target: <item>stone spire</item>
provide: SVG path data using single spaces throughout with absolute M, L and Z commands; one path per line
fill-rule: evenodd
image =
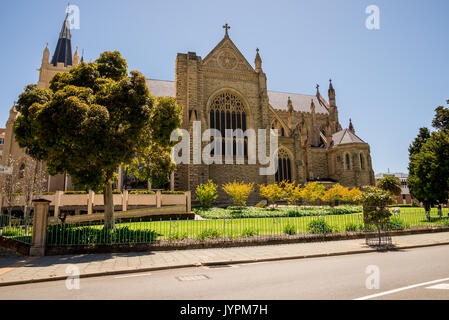
M 49 53 L 48 45 L 48 41 L 46 45 L 46 46 L 43 52 L 42 63 L 42 65 L 48 65 L 49 61 L 50 51 Z
M 79 54 L 78 51 L 78 46 L 76 46 L 76 50 L 74 55 L 73 58 L 73 66 L 77 66 L 79 64 L 80 60 Z
M 257 72 L 261 72 L 262 70 L 262 60 L 259 54 L 259 50 L 257 47 L 256 51 L 255 64 L 255 71 Z
M 336 102 L 335 95 L 336 97 L 335 91 L 332 84 L 332 80 L 330 78 L 329 83 L 329 88 L 328 92 L 329 100 L 330 105 L 335 107 L 336 106 Z
M 348 127 L 349 131 L 353 133 L 354 134 L 355 134 L 355 130 L 353 124 L 352 125 L 352 121 L 350 118 L 349 121 L 350 119 L 349 128 Z
M 60 33 L 58 42 L 51 62 L 55 67 L 59 63 L 63 63 L 65 68 L 72 65 L 72 55 L 71 36 L 70 27 L 69 14 L 67 13 Z

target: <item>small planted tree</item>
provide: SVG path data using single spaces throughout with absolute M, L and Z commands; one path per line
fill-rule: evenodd
M 401 193 L 401 186 L 399 178 L 398 178 L 394 176 L 386 175 L 386 176 L 379 180 L 377 186 L 381 189 L 385 191 L 389 191 L 391 195 L 395 196 L 399 196 Z
M 302 189 L 301 194 L 301 198 L 305 200 L 304 201 L 308 203 L 312 203 L 319 199 L 324 195 L 325 191 L 325 187 L 321 184 L 318 182 L 310 182 Z
M 259 185 L 260 193 L 259 191 L 260 196 L 266 199 L 267 199 L 268 203 L 272 204 L 274 209 L 274 207 L 278 201 L 282 200 L 284 198 L 285 194 L 284 190 L 281 185 L 277 183 L 272 183 L 274 184 L 262 185 L 264 184 Z
M 392 197 L 390 193 L 377 187 L 368 187 L 366 191 L 363 194 L 363 214 L 365 226 L 374 225 L 376 226 L 378 237 L 378 244 L 381 245 L 382 243 L 382 233 L 383 227 L 389 224 L 391 213 L 387 206 L 393 203 Z
M 203 206 L 209 207 L 217 198 L 218 197 L 217 192 L 218 185 L 214 184 L 212 180 L 208 180 L 208 184 L 201 184 L 197 186 L 196 191 L 197 199 L 201 204 Z
M 349 191 L 348 189 L 344 187 L 339 184 L 335 184 L 333 187 L 325 191 L 321 198 L 324 202 L 328 202 L 332 207 L 337 204 L 338 206 L 339 201 L 344 200 L 345 196 Z
M 283 181 L 282 184 L 284 191 L 284 196 L 287 201 L 288 205 L 295 205 L 301 198 L 301 185 L 299 184 L 296 185 L 295 181 L 291 182 Z
M 17 160 L 10 158 L 8 158 L 7 162 L 7 166 L 13 168 L 13 172 L 9 174 L 1 174 L 1 181 L 0 190 L 3 197 L 3 205 L 7 207 L 9 226 L 11 226 L 12 210 L 19 192 L 20 190 L 20 183 L 18 178 L 19 176 L 17 172 L 18 166 Z
M 248 198 L 254 188 L 254 183 L 250 183 L 246 184 L 243 182 L 239 182 L 233 181 L 235 182 L 224 184 L 222 187 L 226 194 L 227 193 L 232 198 L 234 205 L 241 206 L 245 206 Z

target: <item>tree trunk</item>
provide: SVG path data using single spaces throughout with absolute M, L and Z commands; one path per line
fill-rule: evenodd
M 12 207 L 9 207 L 8 209 L 8 213 L 9 227 L 13 226 L 12 225 Z
M 424 201 L 424 203 L 425 213 L 428 220 L 430 221 L 430 212 L 431 208 L 430 203 L 429 201 Z
M 113 198 L 112 187 L 112 183 L 110 182 L 104 187 L 103 191 L 104 201 L 104 226 L 105 228 L 110 230 L 114 229 L 115 225 L 114 208 Z
M 438 204 L 438 215 L 441 219 L 442 217 L 442 208 L 441 204 Z

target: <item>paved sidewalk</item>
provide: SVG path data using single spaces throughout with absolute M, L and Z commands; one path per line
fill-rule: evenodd
M 71 255 L 59 256 L 49 256 L 37 258 L 8 256 L 0 256 L 0 286 L 65 279 L 68 275 L 65 269 L 70 265 L 75 265 L 79 268 L 81 277 L 86 277 L 147 271 L 207 265 L 242 263 L 318 257 L 336 255 L 363 253 L 376 251 L 364 245 L 364 239 L 351 240 L 260 246 L 225 248 L 202 249 L 171 251 L 161 251 L 133 253 Z M 449 244 L 449 232 L 441 232 L 413 235 L 397 236 L 392 240 L 398 249 L 445 244 Z

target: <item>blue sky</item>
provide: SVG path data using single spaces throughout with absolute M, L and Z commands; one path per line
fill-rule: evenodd
M 151 1 L 137 0 L 123 1 L 113 0 L 75 1 L 70 3 L 80 7 L 80 30 L 72 30 L 72 43 L 85 51 L 85 58 L 95 60 L 104 50 L 119 50 L 127 60 L 130 70 L 139 70 L 152 79 L 174 80 L 175 60 L 177 52 L 194 51 L 203 58 L 224 36 L 222 25 L 227 22 L 231 25 L 230 36 L 250 63 L 254 62 L 255 48 L 259 47 L 270 90 L 314 94 L 316 82 L 320 84 L 322 94 L 327 97 L 328 79 L 332 78 L 336 91 L 340 122 L 346 128 L 351 117 L 357 134 L 371 145 L 374 172 L 397 171 L 407 172 L 408 146 L 417 134 L 419 127 L 430 126 L 435 108 L 449 99 L 449 66 L 448 62 L 449 44 L 447 40 L 449 1 L 316 0 L 312 1 L 216 0 L 179 0 Z M 42 53 L 47 41 L 52 54 L 65 14 L 66 1 L 46 0 L 34 1 L 10 0 L 2 3 L 0 15 L 0 37 L 2 44 L 0 59 L 2 74 L 0 78 L 0 125 L 4 126 L 13 102 L 26 84 L 37 82 Z M 370 5 L 377 5 L 380 10 L 380 30 L 367 30 L 365 8 Z

